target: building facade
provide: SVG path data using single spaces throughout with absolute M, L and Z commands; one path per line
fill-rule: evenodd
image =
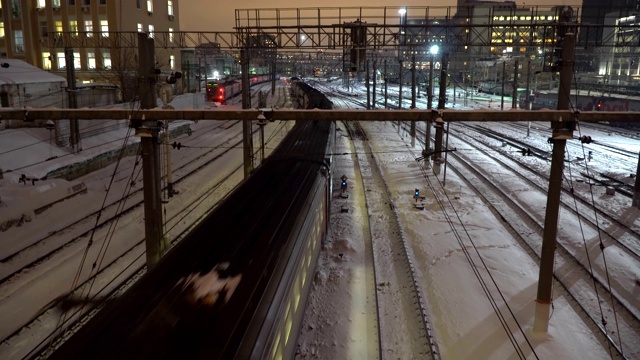
M 133 46 L 121 46 L 122 42 L 116 40 L 125 33 L 129 33 L 131 38 L 138 32 L 146 32 L 151 37 L 162 36 L 164 41 L 172 41 L 173 33 L 179 31 L 178 15 L 178 0 L 0 0 L 0 57 L 19 59 L 54 74 L 67 77 L 67 66 L 70 58 L 65 56 L 65 48 L 71 44 L 76 83 L 110 83 L 121 87 L 122 99 L 126 101 L 132 98 L 135 85 L 135 73 L 138 65 L 137 56 L 138 49 Z M 180 50 L 156 45 L 156 66 L 164 72 L 177 71 L 181 63 Z

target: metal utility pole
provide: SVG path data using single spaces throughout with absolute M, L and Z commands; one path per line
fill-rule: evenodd
M 502 73 L 501 92 L 501 110 L 504 110 L 504 101 L 505 83 L 505 79 L 506 65 L 506 61 L 503 61 Z
M 372 102 L 372 109 L 376 109 L 376 105 L 377 77 L 377 59 L 374 58 L 372 63 L 373 77 L 373 83 Z
M 633 197 L 632 202 L 632 206 L 637 208 L 640 209 L 640 152 L 638 162 L 636 173 L 636 181 L 635 181 Z
M 366 79 L 365 83 L 366 89 L 367 99 L 367 103 L 366 108 L 367 110 L 371 109 L 371 101 L 370 82 L 370 81 L 369 60 L 365 60 L 366 74 Z
M 573 132 L 575 125 L 574 119 L 565 119 L 561 122 L 552 122 L 553 131 L 551 140 L 553 145 L 552 158 L 549 180 L 549 186 L 543 234 L 539 279 L 536 302 L 533 332 L 547 332 L 552 298 L 552 289 L 554 260 L 557 237 L 557 227 L 562 181 L 566 140 L 573 138 Z M 569 110 L 570 92 L 573 73 L 575 42 L 575 35 L 571 33 L 565 33 L 563 41 L 562 57 L 560 69 L 560 79 L 557 110 Z
M 434 56 L 433 54 L 431 55 L 430 64 L 429 77 L 427 93 L 427 109 L 432 109 L 433 97 L 433 81 L 434 73 L 433 69 L 434 63 Z
M 514 79 L 512 93 L 512 109 L 516 109 L 517 107 L 517 102 L 518 98 L 517 94 L 518 82 L 518 74 L 519 60 L 515 60 L 514 65 Z
M 415 55 L 412 55 L 411 76 L 411 109 L 416 109 L 416 76 L 415 59 Z M 415 147 L 416 129 L 416 122 L 412 120 L 410 125 L 411 143 L 411 147 Z
M 384 108 L 387 109 L 388 109 L 388 84 L 387 65 L 387 61 L 385 58 L 384 63 Z
M 270 62 L 271 72 L 271 92 L 272 96 L 275 95 L 276 87 L 276 61 L 275 59 Z M 276 57 L 276 54 L 274 54 L 274 57 Z
M 427 91 L 427 109 L 432 109 L 433 97 L 433 80 L 434 72 L 433 74 L 434 58 L 434 54 L 431 54 L 430 63 L 428 84 Z M 428 153 L 430 151 L 431 133 L 431 125 L 433 119 L 429 119 L 430 120 L 426 120 L 425 143 L 425 149 Z M 431 117 L 433 118 L 433 113 Z
M 446 100 L 447 78 L 448 54 L 443 51 L 442 58 L 440 81 L 439 91 L 438 106 L 438 110 L 445 109 Z M 443 133 L 443 126 L 442 119 L 440 119 L 440 123 L 436 122 L 435 150 L 434 151 L 434 162 L 438 163 L 441 162 L 442 147 Z
M 525 108 L 527 110 L 531 110 L 530 103 L 530 95 L 531 65 L 531 59 L 528 59 L 527 64 L 527 70 L 526 87 Z M 527 130 L 527 137 L 531 136 L 530 135 L 530 129 L 531 121 L 528 121 Z
M 411 97 L 412 95 L 411 102 L 411 109 L 415 109 L 416 107 L 416 72 L 415 59 L 415 55 L 412 55 L 412 59 L 411 74 L 412 78 L 411 79 Z
M 252 142 L 251 120 L 242 120 L 243 134 L 243 148 L 244 170 L 244 177 L 245 179 L 249 177 L 253 169 Z M 247 48 L 241 49 L 242 95 L 242 108 L 247 109 L 251 108 L 251 102 L 249 80 L 249 58 Z
M 202 67 L 201 60 L 203 59 L 199 58 L 198 59 L 198 72 L 197 77 L 198 75 L 197 82 L 197 92 L 200 93 L 202 89 L 201 87 Z M 205 88 L 206 90 L 206 87 Z
M 403 60 L 399 60 L 399 68 L 400 66 L 399 73 L 399 80 L 398 109 L 402 109 L 402 103 L 403 95 L 402 97 L 403 85 Z
M 146 258 L 148 267 L 155 265 L 166 251 L 169 245 L 163 242 L 163 232 L 162 228 L 163 220 L 161 193 L 160 152 L 158 138 L 158 127 L 156 121 L 142 121 L 141 125 L 136 123 L 136 135 L 140 136 L 141 140 L 143 167 L 143 180 Z M 154 40 L 145 33 L 138 33 L 139 85 L 140 109 L 151 109 L 157 107 L 155 90 L 156 80 L 154 58 Z
M 67 86 L 68 96 L 69 108 L 73 109 L 77 109 L 77 93 L 75 75 L 75 69 L 73 48 L 69 47 L 65 47 L 65 59 L 68 87 Z M 70 119 L 70 144 L 72 148 L 76 153 L 81 151 L 81 141 L 79 127 L 79 119 Z
M 204 50 L 204 80 L 205 78 L 204 87 L 205 91 L 206 91 L 208 80 L 208 75 L 207 56 L 207 50 Z
M 171 163 L 170 151 L 169 138 L 169 120 L 164 120 L 164 134 L 165 156 L 165 168 L 167 176 L 167 195 L 170 199 L 176 193 L 174 190 L 173 185 Z

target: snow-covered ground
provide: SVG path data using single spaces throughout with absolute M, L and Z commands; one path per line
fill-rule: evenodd
M 447 173 L 446 187 L 442 182 L 444 174 L 436 175 L 430 170 L 425 174 L 415 160 L 421 153 L 420 146 L 410 147 L 408 138 L 404 137 L 389 123 L 372 122 L 364 125 L 375 150 L 372 155 L 383 172 L 392 194 L 392 199 L 415 256 L 415 265 L 421 275 L 421 286 L 425 291 L 435 338 L 443 359 L 512 359 L 524 357 L 530 359 L 604 359 L 612 356 L 607 345 L 574 305 L 572 300 L 557 290 L 554 294 L 552 312 L 547 333 L 532 332 L 539 268 L 538 263 L 521 247 L 504 225 L 453 171 Z M 334 200 L 331 231 L 318 264 L 317 273 L 300 337 L 297 359 L 369 359 L 379 357 L 370 347 L 379 346 L 376 334 L 371 328 L 375 322 L 370 295 L 367 291 L 368 276 L 365 243 L 368 234 L 367 223 L 380 216 L 358 206 L 364 191 L 354 169 L 355 154 L 338 158 L 336 175 L 344 174 L 354 180 L 350 198 Z M 609 202 L 632 223 L 640 216 L 640 210 L 631 207 L 631 200 L 619 196 Z M 593 138 L 604 139 L 637 152 L 640 148 L 639 141 L 597 131 Z M 635 263 L 626 263 L 627 270 L 618 274 L 629 278 L 619 279 L 636 285 L 633 294 L 640 294 L 640 270 Z M 505 298 L 498 309 L 494 308 L 477 276 L 487 279 L 490 274 L 496 284 L 486 291 L 496 298 L 498 288 Z M 391 344 L 394 353 L 382 353 L 383 358 L 414 359 L 406 343 Z M 425 210 L 416 210 L 413 205 L 413 189 L 421 189 L 421 194 L 426 195 Z M 439 206 L 436 197 L 450 204 L 457 212 L 454 219 Z M 351 148 L 345 135 L 339 143 L 338 153 L 350 153 Z M 608 168 L 607 159 L 603 157 L 591 163 L 594 169 Z M 625 349 L 631 358 L 639 354 L 635 344 Z M 353 212 L 342 213 L 339 208 L 346 203 Z M 531 203 L 532 207 L 545 208 L 544 198 L 540 203 Z M 480 251 L 468 255 L 464 249 L 472 249 L 472 245 Z M 501 323 L 498 313 L 505 315 L 506 323 Z M 460 224 L 467 230 L 460 235 Z M 546 143 L 546 137 L 541 137 L 540 144 Z M 636 336 L 640 344 L 640 331 Z M 366 201 L 376 201 L 375 196 Z
M 539 266 L 517 243 L 498 217 L 493 216 L 484 203 L 452 172 L 448 172 L 446 186 L 442 186 L 442 175 L 424 174 L 415 159 L 421 152 L 420 146 L 411 148 L 390 123 L 374 122 L 365 124 L 374 152 L 372 156 L 382 170 L 403 229 L 410 242 L 421 285 L 425 292 L 432 327 L 443 359 L 518 359 L 517 346 L 527 359 L 601 359 L 611 357 L 607 346 L 584 321 L 571 302 L 562 296 L 555 296 L 548 334 L 533 334 L 532 329 Z M 349 199 L 334 201 L 330 235 L 324 245 L 299 340 L 298 359 L 371 359 L 377 357 L 378 340 L 373 326 L 372 300 L 366 296 L 367 273 L 364 240 L 368 233 L 367 221 L 371 215 L 359 205 L 366 189 L 353 180 Z M 79 161 L 84 154 L 63 156 L 69 152 L 49 146 L 47 129 L 7 130 L 0 132 L 0 168 L 15 169 L 34 163 L 22 170 L 30 176 L 41 176 L 63 161 Z M 11 172 L 0 183 L 0 218 L 13 209 L 31 202 L 42 190 L 37 186 L 17 183 L 19 172 Z M 30 292 L 31 300 L 20 297 L 23 304 L 3 304 L 0 319 L 2 323 L 16 315 L 7 313 L 40 307 L 39 293 L 68 288 L 71 280 L 58 278 L 57 283 L 49 283 Z M 488 292 L 494 296 L 498 287 L 513 313 L 503 325 L 476 276 L 476 269 L 484 278 L 491 274 L 497 285 Z M 335 174 L 357 179 L 349 140 L 343 136 L 338 142 L 338 153 L 347 155 L 337 157 Z M 393 344 L 394 356 L 383 354 L 383 358 L 413 359 L 417 356 L 409 352 L 405 343 Z M 439 207 L 435 196 L 449 200 L 459 214 L 454 220 Z M 85 148 L 93 147 L 88 142 L 96 140 L 96 146 L 123 138 L 122 134 L 111 134 L 112 138 L 97 137 L 82 141 Z M 77 211 L 82 205 L 74 200 L 60 203 L 54 208 L 61 213 Z M 198 99 L 177 97 L 175 101 L 185 101 L 182 105 L 171 104 L 177 108 L 196 108 L 203 106 Z M 413 192 L 418 187 L 426 197 L 424 210 L 414 209 Z M 104 187 L 106 170 L 86 177 L 86 183 Z M 630 208 L 630 203 L 620 201 L 620 212 L 631 218 L 638 218 L 638 210 Z M 16 282 L 0 290 L 2 298 L 9 298 L 16 286 Z M 16 238 L 6 239 L 0 232 L 2 251 L 8 249 L 6 243 L 25 240 Z M 0 358 L 13 358 L 11 349 L 0 347 Z M 49 188 L 68 186 L 63 179 L 48 182 Z M 480 252 L 471 254 L 472 263 L 463 251 L 471 248 L 471 241 Z M 628 276 L 640 279 L 640 269 L 628 268 Z M 455 226 L 463 223 L 468 233 L 460 235 Z M 92 203 L 101 199 L 96 193 L 85 195 Z M 352 211 L 341 214 L 338 206 L 347 204 Z M 629 143 L 628 139 L 615 137 L 615 143 Z M 629 291 L 639 297 L 640 285 Z M 53 162 L 42 161 L 56 155 L 60 157 Z M 17 151 L 9 151 L 29 144 L 36 144 Z M 509 309 L 501 307 L 498 311 L 507 314 Z M 511 342 L 507 332 L 513 335 L 515 345 Z M 637 140 L 629 144 L 638 149 Z M 487 266 L 479 265 L 480 256 Z

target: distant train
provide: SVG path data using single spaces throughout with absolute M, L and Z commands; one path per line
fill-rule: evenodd
M 570 105 L 572 109 L 584 111 L 640 111 L 640 98 L 629 97 L 621 95 L 610 96 L 590 95 L 581 95 L 571 94 L 570 99 Z M 557 109 L 558 92 L 537 92 L 530 96 L 531 110 L 548 109 Z M 640 122 L 614 122 L 610 125 L 636 129 L 640 128 Z M 519 98 L 519 106 L 522 110 L 526 108 L 526 94 L 521 94 Z
M 480 81 L 477 86 L 477 91 L 480 93 L 486 93 L 500 95 L 511 96 L 513 93 L 514 86 L 512 82 L 504 82 L 504 95 L 502 92 L 502 82 L 488 81 Z
M 221 103 L 241 93 L 242 91 L 242 81 L 238 78 L 228 78 L 223 80 L 212 80 L 208 82 L 207 81 L 205 99 L 208 101 Z M 267 75 L 250 75 L 249 81 L 251 86 L 269 81 L 271 76 Z

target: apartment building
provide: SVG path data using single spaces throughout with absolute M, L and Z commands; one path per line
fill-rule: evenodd
M 134 40 L 138 32 L 146 32 L 152 37 L 161 37 L 163 41 L 156 41 L 156 66 L 164 72 L 179 71 L 180 57 L 180 49 L 162 46 L 172 40 L 174 32 L 179 31 L 178 16 L 178 0 L 0 0 L 0 57 L 19 59 L 55 74 L 66 77 L 68 58 L 65 58 L 65 47 L 72 47 L 76 83 L 109 83 L 121 86 L 123 99 L 127 100 L 132 96 L 135 85 L 135 73 L 137 69 L 137 50 Z

